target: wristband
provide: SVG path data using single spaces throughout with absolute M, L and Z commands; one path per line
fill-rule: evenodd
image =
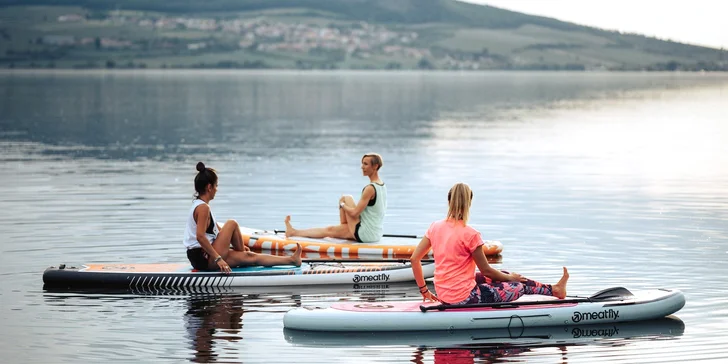
M 218 255 L 214 260 L 214 263 L 216 263 L 222 259 L 222 256 Z

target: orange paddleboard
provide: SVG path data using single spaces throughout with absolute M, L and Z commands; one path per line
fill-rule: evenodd
M 345 239 L 329 238 L 318 239 L 299 237 L 286 238 L 284 234 L 273 231 L 240 227 L 244 242 L 247 246 L 256 251 L 292 251 L 296 249 L 296 243 L 300 244 L 304 252 L 317 253 L 324 257 L 329 257 L 343 259 L 355 259 L 361 256 L 369 257 L 378 256 L 388 259 L 409 259 L 421 238 L 401 237 L 384 237 L 377 243 L 360 243 Z M 486 256 L 492 256 L 500 254 L 504 248 L 501 242 L 487 239 L 483 246 L 483 250 Z M 428 252 L 428 258 L 432 258 L 432 252 Z

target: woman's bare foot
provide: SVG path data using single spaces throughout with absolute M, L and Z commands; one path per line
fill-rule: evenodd
M 566 288 L 567 282 L 569 278 L 569 274 L 567 268 L 563 266 L 563 274 L 560 280 L 554 285 L 552 285 L 552 295 L 560 299 L 564 299 L 567 294 Z
M 297 248 L 293 255 L 291 256 L 292 262 L 293 264 L 297 266 L 301 266 L 302 262 L 301 256 L 302 252 L 302 248 L 300 244 L 296 243 Z
M 290 222 L 291 219 L 290 215 L 287 215 L 284 221 L 286 228 L 285 234 L 286 238 L 293 236 L 296 232 L 296 231 L 292 226 Z

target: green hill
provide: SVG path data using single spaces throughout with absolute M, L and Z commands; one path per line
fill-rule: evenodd
M 353 68 L 521 69 L 697 70 L 728 70 L 728 55 L 722 50 L 660 40 L 635 34 L 625 34 L 484 6 L 449 0 L 245 0 L 0 0 L 0 67 L 138 67 Z

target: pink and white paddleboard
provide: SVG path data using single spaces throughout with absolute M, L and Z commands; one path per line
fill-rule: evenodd
M 661 289 L 647 290 L 633 293 L 623 288 L 614 288 L 601 291 L 589 297 L 568 297 L 564 300 L 557 300 L 552 297 L 538 296 L 525 296 L 515 302 L 489 305 L 441 306 L 435 303 L 424 303 L 420 301 L 339 302 L 325 308 L 298 308 L 285 313 L 283 326 L 288 329 L 319 331 L 400 331 L 511 328 L 582 324 L 594 324 L 646 320 L 664 317 L 680 310 L 685 305 L 685 298 L 681 291 Z

